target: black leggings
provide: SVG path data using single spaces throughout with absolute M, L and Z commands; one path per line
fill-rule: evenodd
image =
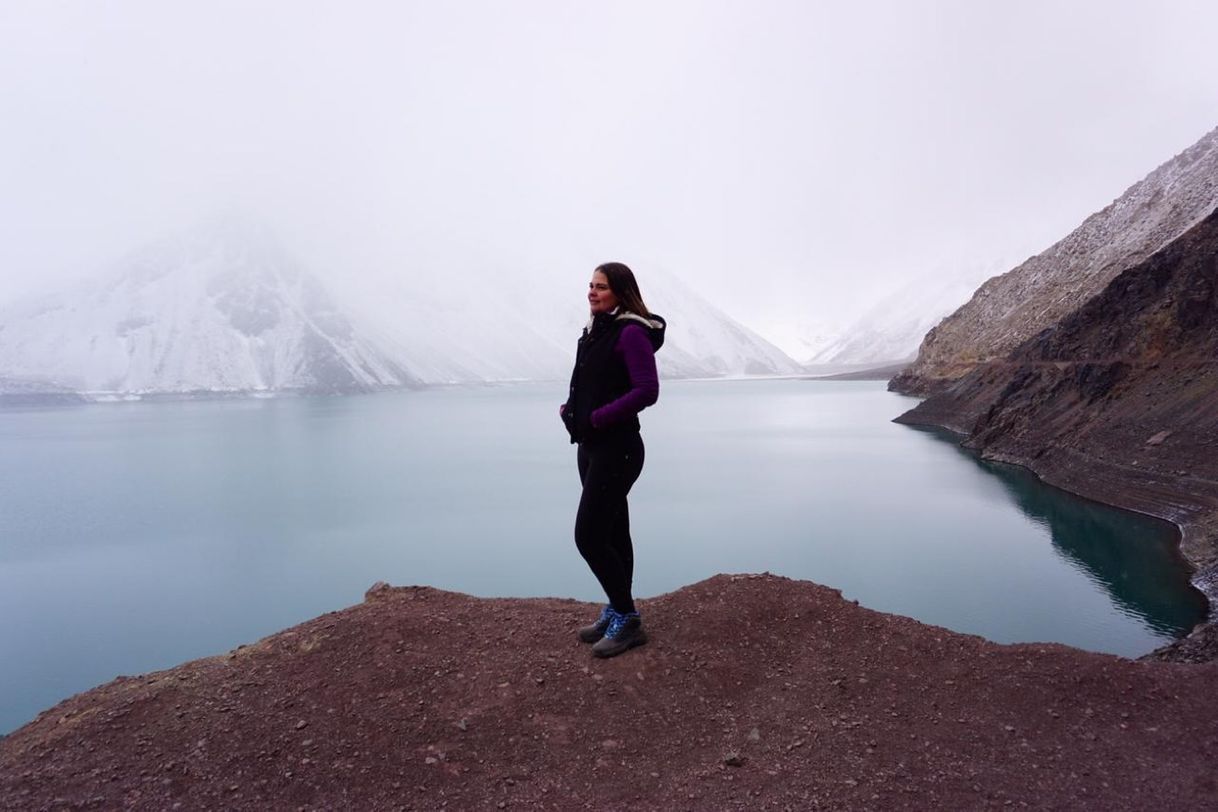
M 601 438 L 591 444 L 580 443 L 577 455 L 578 470 L 583 488 L 575 524 L 575 540 L 579 551 L 598 580 L 614 610 L 624 613 L 635 611 L 632 595 L 633 551 L 629 528 L 627 495 L 640 474 L 644 460 L 644 445 L 638 432 L 631 432 L 622 436 Z

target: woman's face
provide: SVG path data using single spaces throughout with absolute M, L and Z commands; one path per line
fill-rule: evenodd
M 615 309 L 619 303 L 618 297 L 614 294 L 610 288 L 608 279 L 603 272 L 597 271 L 593 275 L 589 284 L 588 298 L 591 314 L 608 313 Z

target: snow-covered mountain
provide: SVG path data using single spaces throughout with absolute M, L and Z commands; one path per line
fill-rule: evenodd
M 679 279 L 658 269 L 650 269 L 639 279 L 648 307 L 663 316 L 669 324 L 665 347 L 657 356 L 661 373 L 674 377 L 699 377 L 797 374 L 803 368 L 780 349 L 697 294 Z
M 578 338 L 587 321 L 586 287 L 592 268 L 560 274 L 526 273 L 472 282 L 466 287 L 437 284 L 422 290 L 410 276 L 386 276 L 373 285 L 337 286 L 344 306 L 378 334 L 390 338 L 402 363 L 428 383 L 525 379 L 563 379 L 569 374 Z M 772 344 L 701 297 L 675 277 L 655 268 L 638 276 L 647 306 L 667 320 L 669 326 L 663 350 L 656 356 L 661 376 L 674 378 L 796 374 L 801 371 L 800 365 Z
M 587 317 L 584 289 L 592 272 L 564 274 L 561 283 L 545 282 L 541 274 L 520 274 L 511 283 L 425 284 L 410 276 L 386 274 L 373 284 L 367 274 L 326 285 L 304 270 L 265 229 L 232 220 L 215 222 L 188 235 L 157 243 L 131 256 L 103 277 L 58 294 L 0 310 L 0 392 L 75 391 L 102 398 L 158 394 L 364 391 L 421 384 L 564 378 L 569 372 L 577 338 Z M 683 377 L 796 373 L 800 365 L 673 279 L 657 271 L 641 279 L 649 305 L 668 319 L 670 328 L 664 350 L 658 356 L 662 376 Z
M 831 342 L 807 359 L 808 364 L 857 364 L 902 361 L 912 359 L 927 332 L 971 297 L 978 284 L 991 274 L 981 272 L 944 278 L 932 278 L 909 283 L 878 301 Z
M 592 268 L 560 274 L 524 273 L 473 280 L 467 285 L 435 284 L 422 289 L 409 275 L 387 275 L 372 285 L 337 286 L 344 306 L 379 335 L 389 337 L 401 362 L 427 382 L 499 381 L 504 380 L 560 380 L 569 375 L 576 342 L 588 319 L 586 295 Z M 648 306 L 669 322 L 664 349 L 657 356 L 660 374 L 666 377 L 706 377 L 751 375 L 787 375 L 800 373 L 800 365 L 771 343 L 727 315 L 664 270 L 650 269 L 638 279 Z
M 827 347 L 841 340 L 844 330 L 843 322 L 839 319 L 830 319 L 802 317 L 772 321 L 758 325 L 761 334 L 793 358 L 801 361 L 805 364 L 818 355 Z
M 67 292 L 0 311 L 0 376 L 16 381 L 39 382 L 102 397 L 157 393 L 311 391 L 354 391 L 410 385 L 419 381 L 372 337 L 358 331 L 317 281 L 300 269 L 269 235 L 251 226 L 219 222 L 186 236 L 162 242 L 133 254 L 108 275 Z

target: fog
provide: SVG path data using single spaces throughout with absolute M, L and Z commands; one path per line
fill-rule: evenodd
M 840 322 L 911 280 L 963 275 L 981 278 L 1040 251 L 1218 123 L 1218 7 L 1206 2 L 853 3 L 770 2 L 452 3 L 118 2 L 104 3 L 5 2 L 0 17 L 0 303 L 103 271 L 129 250 L 224 211 L 264 220 L 317 272 L 363 287 L 387 274 L 509 305 L 524 279 L 570 286 L 576 307 L 592 266 L 616 258 L 635 266 L 645 287 L 649 267 L 669 271 L 764 335 L 793 322 Z

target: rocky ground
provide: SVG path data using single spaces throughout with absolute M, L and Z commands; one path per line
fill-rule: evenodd
M 653 642 L 610 661 L 594 660 L 572 631 L 597 613 L 595 606 L 557 599 L 482 599 L 420 587 L 375 587 L 361 605 L 329 614 L 230 653 L 150 675 L 121 679 L 67 700 L 0 742 L 0 809 L 806 809 L 995 808 L 1194 809 L 1218 807 L 1218 706 L 1213 693 L 1218 664 L 1143 663 L 1051 645 L 1004 646 L 859 607 L 823 586 L 766 576 L 719 576 L 641 604 Z

